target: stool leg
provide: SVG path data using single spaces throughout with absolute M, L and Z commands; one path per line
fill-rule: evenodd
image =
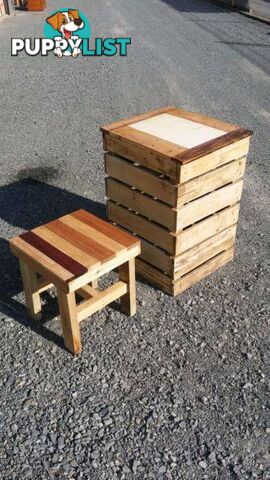
M 133 258 L 119 267 L 119 276 L 120 280 L 125 282 L 128 286 L 128 292 L 124 295 L 120 299 L 122 311 L 127 315 L 132 316 L 136 314 L 136 290 L 135 267 L 135 259 Z
M 30 316 L 36 320 L 40 320 L 41 316 L 41 304 L 40 295 L 38 291 L 38 283 L 37 276 L 36 272 L 31 269 L 28 265 L 21 260 L 19 260 L 21 273 L 23 284 L 25 294 L 26 304 L 28 311 Z
M 63 291 L 58 288 L 57 291 L 62 327 L 65 347 L 74 354 L 79 354 L 82 349 L 81 345 L 80 330 L 79 324 L 77 318 L 76 306 L 75 293 L 73 292 L 69 294 Z
M 91 286 L 96 289 L 98 288 L 98 280 L 96 279 L 91 282 Z

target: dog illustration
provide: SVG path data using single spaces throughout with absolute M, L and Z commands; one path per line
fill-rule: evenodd
M 59 31 L 62 35 L 62 37 L 54 37 L 56 41 L 63 39 L 68 40 L 70 39 L 75 40 L 79 38 L 78 36 L 74 36 L 73 33 L 80 29 L 84 28 L 84 22 L 80 17 L 77 9 L 73 10 L 69 10 L 61 12 L 58 12 L 51 16 L 46 19 L 47 23 L 51 25 L 54 29 Z M 64 51 L 64 55 L 71 55 L 76 58 L 81 51 L 79 48 L 75 47 L 72 52 L 68 51 Z M 54 50 L 54 52 L 57 56 L 62 57 L 63 53 L 60 47 Z

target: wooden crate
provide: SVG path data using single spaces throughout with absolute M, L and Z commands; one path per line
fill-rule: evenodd
M 27 10 L 32 11 L 41 11 L 45 9 L 46 7 L 46 0 L 27 0 Z
M 137 262 L 137 270 L 145 277 L 172 295 L 176 295 L 226 263 L 233 257 L 233 253 L 245 167 L 251 131 L 206 116 L 169 107 L 102 127 L 105 155 L 107 214 L 111 221 L 141 237 L 142 253 Z

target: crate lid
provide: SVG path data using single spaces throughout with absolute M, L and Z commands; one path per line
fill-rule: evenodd
M 252 131 L 217 119 L 193 112 L 186 111 L 172 107 L 166 107 L 161 109 L 136 116 L 101 127 L 102 132 L 107 133 L 115 137 L 137 144 L 143 145 L 149 148 L 153 151 L 161 152 L 170 158 L 175 160 L 183 164 L 194 160 L 252 135 Z

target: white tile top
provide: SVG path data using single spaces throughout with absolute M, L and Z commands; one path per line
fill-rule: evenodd
M 145 133 L 153 135 L 159 138 L 187 148 L 191 148 L 221 136 L 227 132 L 179 117 L 165 113 L 147 119 L 130 125 L 130 127 Z

